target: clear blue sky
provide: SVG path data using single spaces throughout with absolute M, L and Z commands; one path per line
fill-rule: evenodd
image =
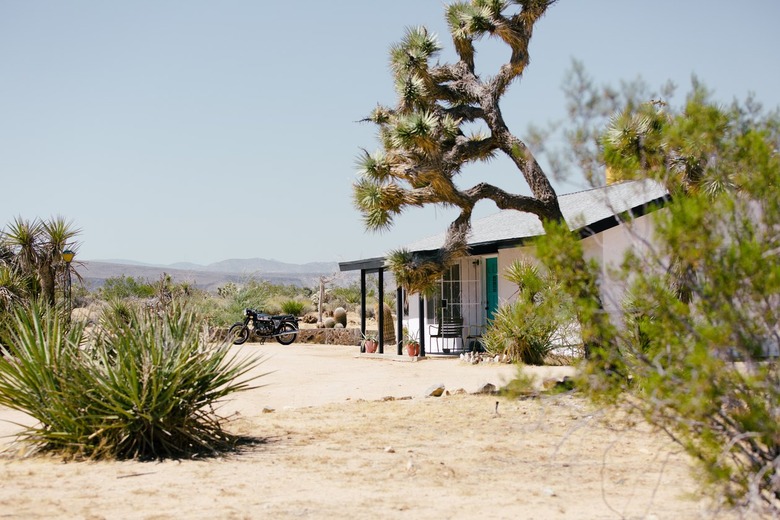
M 125 259 L 162 264 L 183 261 L 205 264 L 225 259 L 262 257 L 295 263 L 364 259 L 446 228 L 451 213 L 419 209 L 399 218 L 391 233 L 366 234 L 350 200 L 355 158 L 361 148 L 376 149 L 374 126 L 356 123 L 378 103 L 395 102 L 386 51 L 411 25 L 427 25 L 448 46 L 443 58 L 452 56 L 441 0 L 361 0 L 274 2 L 259 0 L 148 0 L 120 1 L 0 0 L 0 227 L 18 215 L 28 218 L 64 215 L 82 229 L 80 259 Z M 537 26 L 531 49 L 531 66 L 505 99 L 504 112 L 513 130 L 521 136 L 528 125 L 564 117 L 561 82 L 573 58 L 581 60 L 598 84 L 642 77 L 655 86 L 671 78 L 686 92 L 693 72 L 725 103 L 753 92 L 768 108 L 780 105 L 780 3 L 775 0 L 560 0 Z M 491 175 L 507 189 L 526 192 L 518 173 L 497 163 Z M 477 56 L 494 65 L 506 59 L 503 49 L 489 45 Z M 585 182 L 571 178 L 558 192 L 574 191 Z M 463 184 L 479 182 L 465 174 Z

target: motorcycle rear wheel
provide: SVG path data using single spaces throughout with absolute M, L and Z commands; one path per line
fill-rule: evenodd
M 298 334 L 298 330 L 293 323 L 286 322 L 282 324 L 281 328 L 282 334 L 277 336 L 276 337 L 277 342 L 283 345 L 288 345 L 292 343 L 296 340 Z
M 248 340 L 249 336 L 249 329 L 241 322 L 237 322 L 231 326 L 228 332 L 228 339 L 231 340 L 234 345 L 240 345 L 244 343 Z

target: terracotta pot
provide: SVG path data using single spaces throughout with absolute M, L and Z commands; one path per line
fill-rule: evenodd
M 372 353 L 376 352 L 378 346 L 378 342 L 373 340 L 366 340 L 364 343 L 365 352 L 368 353 Z
M 420 352 L 420 347 L 419 343 L 410 343 L 406 344 L 407 352 L 410 357 L 419 356 Z

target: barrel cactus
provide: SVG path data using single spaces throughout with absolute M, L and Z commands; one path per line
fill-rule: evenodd
M 347 310 L 342 307 L 337 307 L 333 312 L 333 317 L 337 323 L 342 325 L 342 327 L 347 327 Z

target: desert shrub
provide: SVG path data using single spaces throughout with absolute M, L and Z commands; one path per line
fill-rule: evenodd
M 780 451 L 780 371 L 775 361 L 765 361 L 766 354 L 778 349 L 780 269 L 776 256 L 780 215 L 777 193 L 765 187 L 766 193 L 723 194 L 714 198 L 705 195 L 689 196 L 677 200 L 655 218 L 660 241 L 649 255 L 626 257 L 623 274 L 633 293 L 643 296 L 626 301 L 622 316 L 626 327 L 615 330 L 615 348 L 607 353 L 612 368 L 626 378 L 609 376 L 591 366 L 588 379 L 595 399 L 614 398 L 629 404 L 651 423 L 662 427 L 699 462 L 704 481 L 712 485 L 713 492 L 730 503 L 780 510 L 777 456 Z M 681 261 L 695 267 L 695 275 L 687 280 L 688 297 L 684 301 L 674 289 L 673 270 L 654 267 Z M 753 176 L 750 181 L 760 187 L 761 178 Z
M 526 262 L 516 261 L 506 270 L 505 278 L 518 286 L 516 299 L 512 302 L 501 306 L 495 314 L 492 322 L 483 335 L 483 341 L 487 351 L 495 355 L 508 355 L 512 361 L 535 365 L 542 365 L 547 355 L 562 343 L 562 334 L 573 320 L 572 306 L 551 276 L 541 274 L 537 266 Z
M 355 308 L 355 306 L 359 305 L 361 297 L 360 284 L 358 283 L 354 283 L 344 287 L 334 287 L 330 289 L 330 292 L 332 299 L 338 302 L 346 308 Z
M 765 114 L 753 103 L 725 108 L 708 100 L 706 92 L 699 85 L 680 109 L 656 102 L 630 106 L 612 122 L 602 141 L 605 160 L 615 174 L 661 181 L 672 196 L 662 209 L 652 214 L 653 240 L 639 233 L 631 238 L 642 250 L 630 252 L 609 275 L 627 285 L 630 296 L 612 324 L 598 318 L 601 311 L 597 302 L 580 300 L 584 325 L 603 341 L 583 367 L 581 386 L 598 402 L 620 403 L 669 435 L 696 461 L 699 480 L 716 502 L 744 506 L 748 516 L 775 518 L 780 514 L 780 476 L 778 468 L 780 449 L 780 366 L 776 360 L 780 350 L 780 199 L 779 112 Z M 569 232 L 549 234 L 535 246 L 547 266 L 559 273 L 573 292 L 590 293 L 571 267 L 578 241 Z M 631 233 L 641 226 L 626 226 L 625 231 Z
M 375 306 L 367 302 L 367 305 L 365 311 L 367 320 L 368 319 L 376 319 L 377 317 Z M 362 311 L 362 307 L 358 306 L 356 309 L 356 313 L 360 314 Z
M 257 309 L 267 314 L 277 315 L 281 313 L 283 304 L 287 301 L 284 297 L 275 296 L 267 299 L 263 307 Z
M 99 290 L 100 297 L 105 300 L 115 300 L 134 297 L 137 298 L 152 298 L 157 292 L 154 284 L 144 279 L 126 276 L 107 279 Z
M 225 305 L 225 299 L 203 290 L 195 289 L 192 294 L 185 298 L 178 298 L 177 301 L 184 304 L 211 325 L 214 325 L 218 317 L 223 313 Z M 231 316 L 231 323 L 239 318 L 235 316 Z
M 227 325 L 243 318 L 243 312 L 245 308 L 249 308 L 261 310 L 265 309 L 268 301 L 272 294 L 271 284 L 265 281 L 259 281 L 252 279 L 247 282 L 234 293 L 230 293 L 222 299 L 222 304 L 216 309 L 212 318 L 215 325 Z
M 17 309 L 12 333 L 13 359 L 0 358 L 0 404 L 27 413 L 39 423 L 24 430 L 21 439 L 42 450 L 52 451 L 70 457 L 101 458 L 160 458 L 210 454 L 234 448 L 237 438 L 224 430 L 225 420 L 214 413 L 214 405 L 227 395 L 250 388 L 248 379 L 239 380 L 260 362 L 258 358 L 239 359 L 231 355 L 228 343 L 208 349 L 202 344 L 199 333 L 199 320 L 193 313 L 173 304 L 164 315 L 133 309 L 129 316 L 123 312 L 108 312 L 101 321 L 101 331 L 92 343 L 86 343 L 82 326 L 76 325 L 68 330 L 56 314 L 34 307 L 28 311 Z
M 287 300 L 282 304 L 281 309 L 283 313 L 292 315 L 299 316 L 303 314 L 306 308 L 306 304 L 299 300 Z
M 120 299 L 109 300 L 103 308 L 100 317 L 100 324 L 103 329 L 110 330 L 117 328 L 111 325 L 117 323 L 122 323 L 130 327 L 137 326 L 137 319 L 140 314 L 139 310 L 141 306 L 139 302 Z
M 238 288 L 235 283 L 229 282 L 224 285 L 217 288 L 217 292 L 218 296 L 225 298 L 233 297 L 238 292 Z
M 537 379 L 534 375 L 523 370 L 523 364 L 518 364 L 515 378 L 501 388 L 500 393 L 507 398 L 514 399 L 521 398 L 538 394 L 537 383 Z

